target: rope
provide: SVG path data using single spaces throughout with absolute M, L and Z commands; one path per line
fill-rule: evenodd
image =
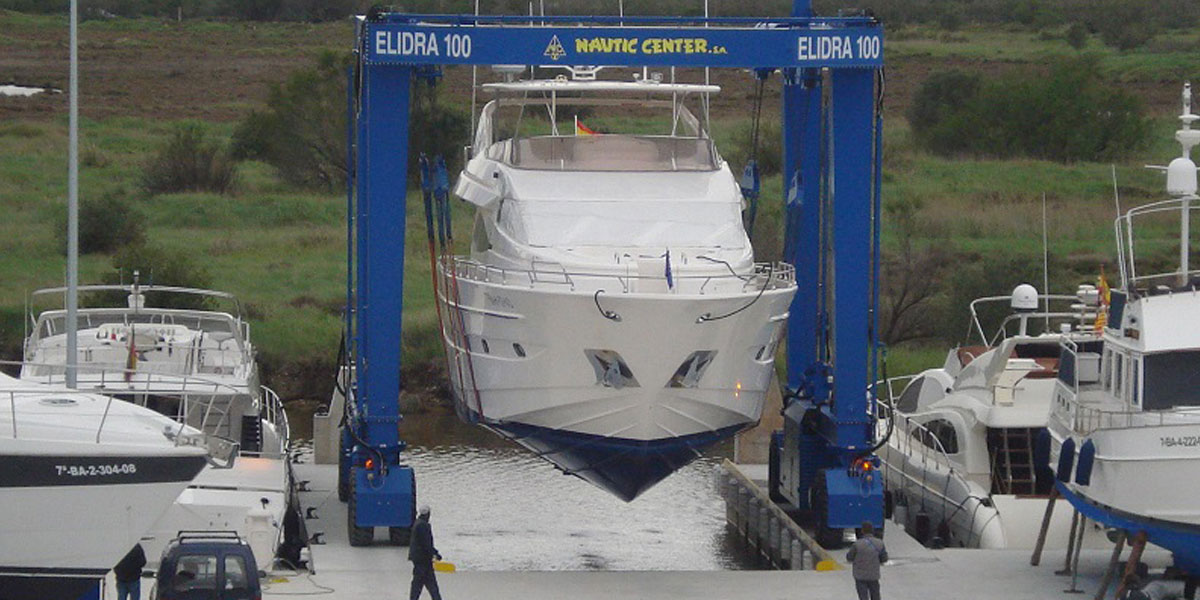
M 759 73 L 752 118 L 752 134 L 750 158 L 746 165 L 742 178 L 752 177 L 752 186 L 747 194 L 747 187 L 742 186 L 743 193 L 750 197 L 750 206 L 746 216 L 744 225 L 748 236 L 752 238 L 753 230 L 756 219 L 759 194 L 759 171 L 757 163 L 762 108 L 766 79 L 769 73 Z
M 605 290 L 601 289 L 597 289 L 593 297 L 596 308 L 604 318 L 617 322 L 621 321 L 621 316 L 614 311 L 604 310 L 599 303 L 599 297 Z
M 444 161 L 439 156 L 437 165 L 438 189 L 434 190 L 434 200 L 440 213 L 438 218 L 439 234 L 444 233 L 441 250 L 443 263 L 449 271 L 450 289 L 454 304 L 453 310 L 448 311 L 453 332 L 457 358 L 459 350 L 466 356 L 467 370 L 471 383 L 471 392 L 475 401 L 475 408 L 479 418 L 483 418 L 481 399 L 473 366 L 472 353 L 463 318 L 455 258 L 453 254 L 453 234 L 450 221 L 447 189 L 442 186 L 445 169 Z M 459 388 L 465 396 L 467 392 L 466 382 L 463 376 L 461 363 L 456 359 Z
M 697 323 L 701 323 L 720 320 L 733 316 L 749 308 L 759 300 L 771 284 L 773 279 L 773 275 L 774 263 L 768 266 L 767 276 L 762 287 L 751 301 L 741 307 L 723 315 L 713 317 L 710 313 L 706 313 L 697 318 Z

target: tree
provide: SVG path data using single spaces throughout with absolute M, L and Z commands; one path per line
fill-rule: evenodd
M 352 55 L 326 51 L 319 56 L 314 67 L 297 70 L 281 85 L 271 86 L 266 111 L 254 111 L 238 125 L 234 133 L 233 150 L 235 158 L 262 160 L 274 166 L 285 180 L 297 185 L 326 190 L 336 190 L 345 185 L 348 169 L 346 151 L 346 132 L 347 72 L 352 64 Z M 428 85 L 424 79 L 414 78 L 412 84 L 408 171 L 410 185 L 415 186 L 419 154 L 443 155 L 452 173 L 461 165 L 461 148 L 468 137 L 468 119 L 464 113 L 439 104 L 437 87 Z

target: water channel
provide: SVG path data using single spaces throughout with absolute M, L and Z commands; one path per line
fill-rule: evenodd
M 401 434 L 409 445 L 405 460 L 415 469 L 419 502 L 431 505 L 436 545 L 445 558 L 465 570 L 717 570 L 762 568 L 726 529 L 724 503 L 716 492 L 714 480 L 721 460 L 732 455 L 732 443 L 720 445 L 628 504 L 575 477 L 565 475 L 529 452 L 480 428 L 463 423 L 452 415 L 419 414 L 406 417 Z

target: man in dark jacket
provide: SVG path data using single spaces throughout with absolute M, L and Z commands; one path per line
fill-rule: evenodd
M 135 545 L 119 563 L 113 569 L 116 580 L 118 600 L 140 600 L 140 585 L 142 570 L 147 562 L 141 543 Z
M 862 534 L 855 542 L 847 554 L 847 560 L 853 564 L 853 575 L 859 600 L 880 600 L 880 565 L 888 560 L 887 551 L 882 541 L 874 537 L 873 523 L 863 522 L 861 528 Z
M 430 517 L 430 508 L 426 505 L 422 505 L 419 510 L 418 517 L 411 531 L 408 559 L 413 563 L 413 575 L 410 594 L 410 600 L 419 600 L 423 586 L 428 589 L 433 600 L 441 600 L 440 594 L 433 566 L 433 560 L 442 560 L 434 545 L 432 531 L 429 521 Z

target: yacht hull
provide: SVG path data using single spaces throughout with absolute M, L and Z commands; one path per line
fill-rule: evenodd
M 1200 477 L 1200 423 L 1148 425 L 1131 422 L 1127 427 L 1095 430 L 1086 438 L 1068 434 L 1060 422 L 1051 422 L 1050 466 L 1059 466 L 1063 443 L 1072 438 L 1075 450 L 1066 471 L 1060 474 L 1057 486 L 1075 507 L 1090 518 L 1109 527 L 1146 532 L 1148 541 L 1174 552 L 1177 561 L 1188 564 L 1190 569 L 1200 569 L 1200 508 L 1195 501 L 1194 484 Z M 1079 450 L 1088 439 L 1096 448 L 1088 485 L 1079 484 Z M 1159 415 L 1148 413 L 1133 413 L 1129 419 L 1157 419 Z M 1163 482 L 1173 482 L 1170 491 L 1148 494 L 1146 490 L 1164 490 Z
M 105 447 L 93 444 L 80 453 L 80 444 L 42 444 L 37 455 L 15 452 L 4 443 L 17 440 L 0 441 L 0 505 L 6 507 L 0 513 L 0 597 L 11 600 L 77 597 L 103 577 L 167 508 L 205 464 L 204 454 L 186 453 L 170 456 L 124 453 L 108 447 L 102 455 L 93 450 Z
M 583 478 L 628 501 L 691 460 L 705 448 L 759 421 L 794 287 L 725 295 L 644 294 L 573 291 L 568 286 L 523 288 L 461 278 L 453 280 L 442 274 L 443 334 L 453 391 L 461 414 L 523 444 L 567 472 Z
M 280 459 L 267 458 L 239 457 L 230 469 L 205 468 L 154 524 L 144 538 L 143 545 L 150 567 L 156 566 L 166 545 L 182 530 L 203 531 L 235 531 L 251 545 L 257 563 L 266 570 L 272 563 L 277 549 L 283 541 L 283 524 L 289 501 L 290 479 L 286 462 Z
M 907 454 L 891 442 L 880 451 L 886 487 L 892 493 L 897 505 L 905 507 L 896 518 L 915 538 L 923 534 L 922 543 L 927 543 L 936 535 L 946 546 L 988 549 L 1025 549 L 1034 547 L 1048 497 L 1036 495 L 990 494 L 979 484 L 953 474 L 948 465 L 931 457 Z M 1070 512 L 1062 509 L 1068 502 L 1061 499 L 1051 521 L 1046 547 L 1052 549 L 1065 547 L 1071 520 Z M 1097 535 L 1088 532 L 1084 545 L 1089 547 L 1102 545 Z

